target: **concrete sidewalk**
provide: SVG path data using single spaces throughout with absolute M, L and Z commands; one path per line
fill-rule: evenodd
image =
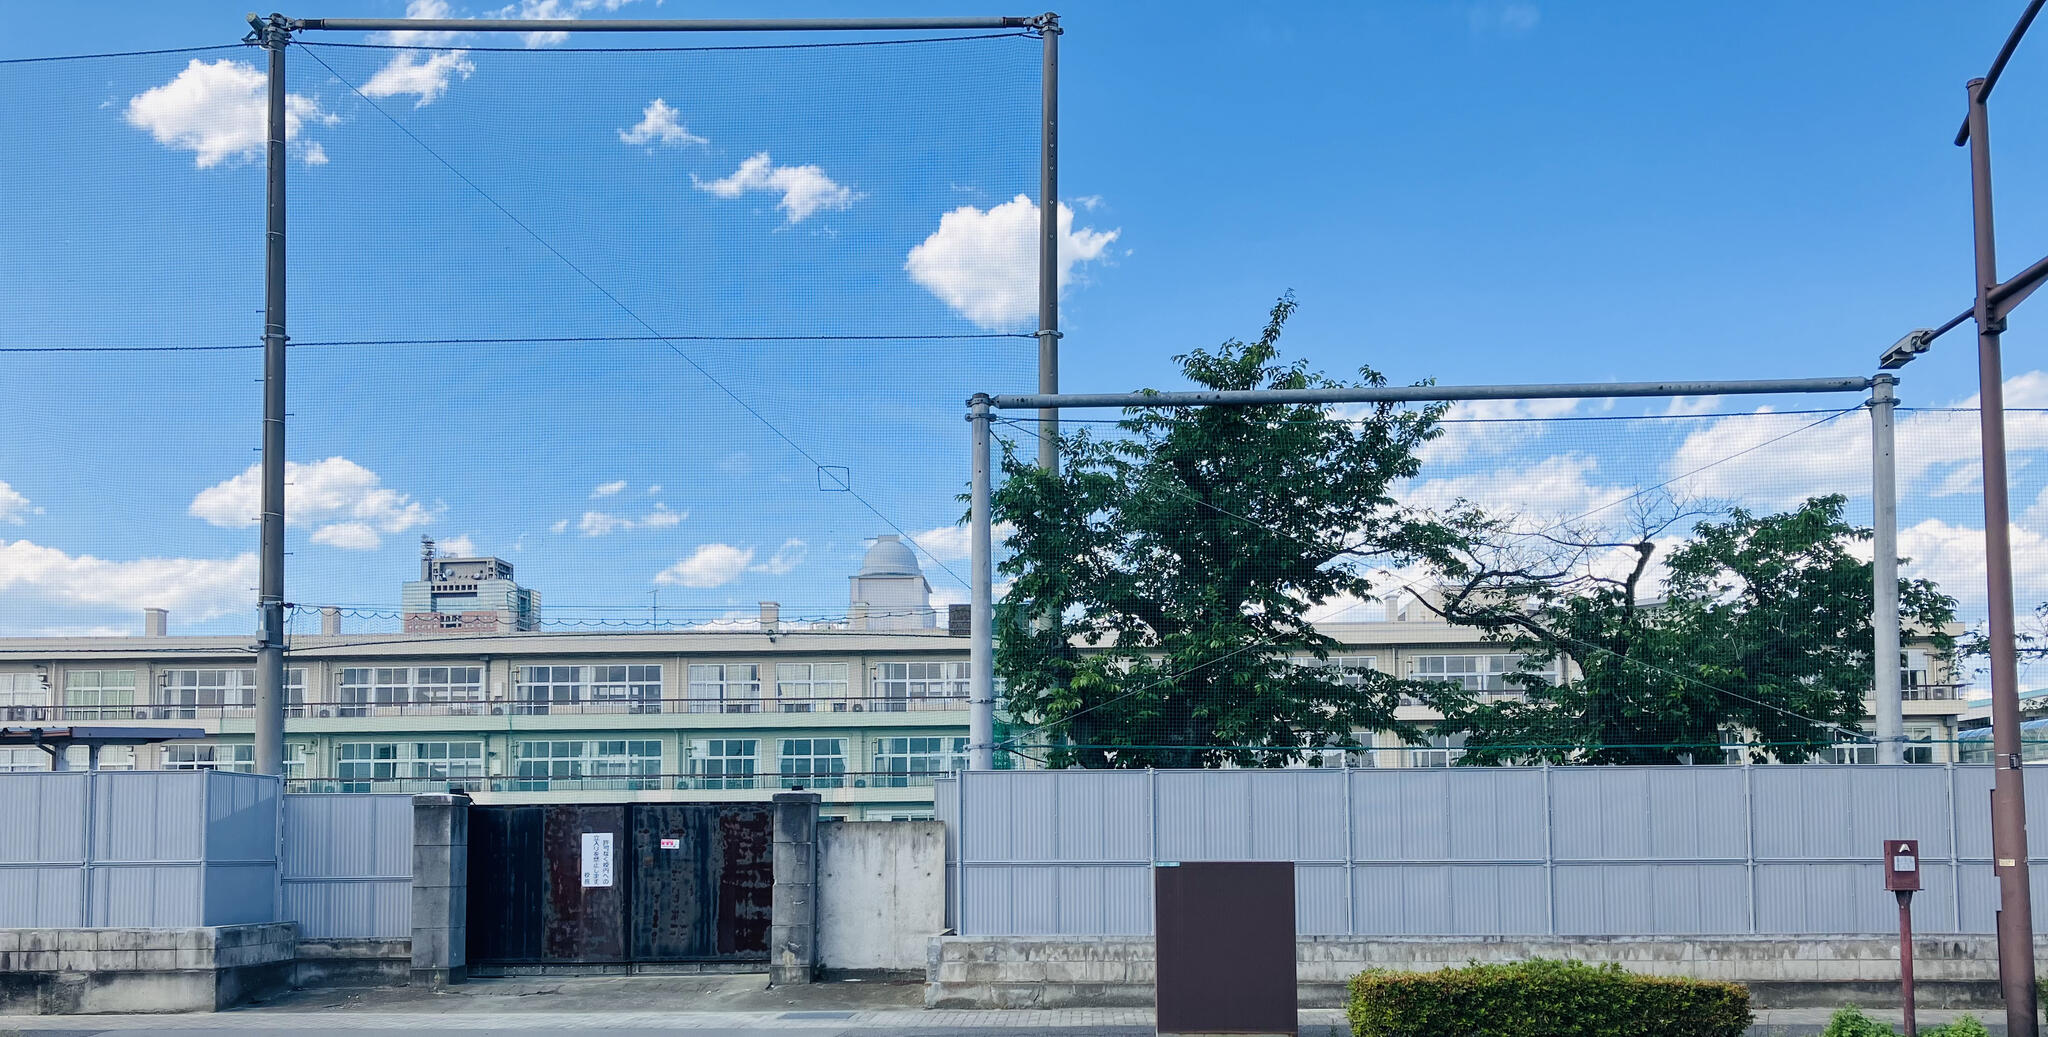
M 297 1037 L 323 1037 L 369 1031 L 446 1031 L 476 1034 L 521 1033 L 691 1035 L 783 1033 L 811 1037 L 897 1033 L 931 1037 L 1010 1037 L 1029 1033 L 1070 1037 L 1147 1037 L 1154 1032 L 1150 1008 L 1026 1010 L 924 1010 L 921 985 L 914 982 L 838 982 L 771 988 L 761 975 L 581 976 L 494 978 L 442 990 L 423 988 L 305 990 L 230 1012 L 171 1016 L 80 1016 L 0 1017 L 0 1033 L 60 1037 L 147 1032 L 178 1037 L 285 1032 Z M 1800 1037 L 1821 1032 L 1831 1011 L 1822 1009 L 1760 1011 L 1751 1033 L 1760 1037 Z M 1341 1037 L 1349 1031 L 1340 1009 L 1310 1009 L 1301 1013 L 1301 1037 Z M 1965 1013 L 1928 1010 L 1918 1016 L 1924 1026 L 1950 1021 Z M 1973 1013 L 1995 1033 L 2003 1033 L 2002 1014 L 1994 1009 Z M 1874 1010 L 1868 1015 L 1898 1025 L 1899 1012 Z

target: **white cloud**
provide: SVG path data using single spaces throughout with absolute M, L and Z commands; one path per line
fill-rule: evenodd
M 1467 472 L 1452 476 L 1411 480 L 1395 494 L 1403 504 L 1434 510 L 1447 508 L 1462 498 L 1493 515 L 1519 515 L 1531 520 L 1556 520 L 1574 518 L 1629 495 L 1634 488 L 1601 485 L 1596 482 L 1597 461 L 1586 454 L 1568 453 L 1543 458 L 1525 465 L 1506 465 L 1495 470 Z M 1596 518 L 1612 518 L 1604 512 Z
M 976 324 L 989 329 L 1009 328 L 1032 319 L 1037 312 L 1038 206 L 1021 193 L 1012 200 L 983 210 L 968 204 L 942 215 L 937 229 L 927 239 L 910 250 L 904 267 L 911 279 Z M 1073 230 L 1073 210 L 1063 203 L 1058 209 L 1058 287 L 1064 293 L 1076 264 L 1096 261 L 1121 231 Z
M 465 32 L 442 30 L 429 31 L 415 30 L 401 30 L 372 35 L 372 41 L 395 46 L 424 47 L 447 47 L 466 39 L 470 34 Z M 405 17 L 409 19 L 447 19 L 460 17 L 446 0 L 410 0 L 406 7 Z
M 16 525 L 24 524 L 26 515 L 43 514 L 43 509 L 32 505 L 29 499 L 4 481 L 0 481 L 0 521 L 8 522 Z
M 1442 435 L 1420 447 L 1417 455 L 1427 464 L 1441 464 L 1481 456 L 1497 456 L 1521 448 L 1545 435 L 1551 427 L 1538 419 L 1564 417 L 1577 410 L 1580 400 L 1482 400 L 1457 402 L 1446 412 Z M 1339 416 L 1350 418 L 1365 417 L 1372 409 L 1371 404 L 1337 409 Z
M 731 176 L 711 181 L 694 180 L 699 188 L 722 198 L 736 198 L 749 191 L 779 192 L 783 196 L 776 206 L 785 212 L 788 224 L 795 224 L 821 210 L 845 210 L 856 197 L 852 190 L 833 181 L 817 165 L 773 166 L 768 152 L 763 151 L 745 159 Z
M 648 495 L 659 495 L 662 491 L 662 486 L 659 484 L 653 484 L 648 487 L 646 491 Z
M 633 528 L 633 521 L 625 517 L 598 511 L 586 511 L 577 525 L 579 530 L 586 537 L 604 536 L 619 530 Z
M 639 528 L 656 529 L 669 528 L 677 525 L 687 517 L 687 513 L 670 510 L 664 503 L 656 502 L 650 512 L 641 518 L 635 519 L 626 516 L 594 510 L 585 512 L 576 526 L 584 536 L 593 537 Z M 567 520 L 563 520 L 554 527 L 555 532 L 563 532 L 567 527 Z
M 1092 194 L 1077 197 L 1073 200 L 1084 209 L 1092 212 L 1104 203 L 1104 199 L 1099 195 Z
M 422 52 L 408 51 L 398 53 L 360 88 L 367 97 L 380 98 L 412 95 L 418 98 L 414 107 L 424 107 L 444 94 L 456 76 L 466 79 L 475 71 L 475 66 L 461 49 L 423 55 Z
M 476 555 L 477 549 L 472 538 L 466 534 L 441 538 L 436 541 L 438 551 L 442 556 L 457 557 L 472 557 Z
M 338 456 L 315 462 L 286 464 L 285 502 L 287 523 L 322 525 L 311 537 L 314 543 L 359 550 L 376 548 L 378 533 L 398 533 L 430 523 L 442 511 L 382 485 L 378 474 L 346 458 Z M 261 464 L 197 493 L 187 510 L 191 515 L 223 528 L 247 527 L 259 523 L 261 491 Z
M 1540 21 L 1541 11 L 1534 4 L 1512 0 L 1502 3 L 1489 2 L 1474 4 L 1468 11 L 1468 19 L 1472 31 L 1479 34 L 1496 33 L 1503 35 L 1518 35 L 1534 30 Z
M 1822 414 L 1773 414 L 1768 408 L 1699 425 L 1670 457 L 1667 467 L 1676 491 L 1692 496 L 1739 501 L 1753 509 L 1782 510 L 1818 494 L 1835 493 L 1867 499 L 1870 492 L 1870 421 L 1861 408 L 1820 423 Z M 1901 500 L 1975 493 L 1978 485 L 1979 425 L 1975 414 L 1935 410 L 1903 413 L 1897 417 L 1895 463 Z M 2048 449 L 2048 384 L 2048 373 L 2032 370 L 2005 383 L 2009 452 L 2018 453 Z M 1978 398 L 1974 395 L 1952 405 L 1961 408 L 1977 408 Z
M 109 608 L 164 607 L 200 621 L 240 611 L 254 612 L 257 557 L 253 552 L 226 559 L 149 558 L 126 561 L 105 560 L 89 555 L 70 555 L 59 549 L 20 540 L 0 543 L 0 592 L 58 604 Z
M 656 98 L 643 109 L 643 118 L 631 128 L 618 130 L 620 141 L 629 144 L 642 145 L 656 142 L 672 145 L 705 144 L 707 140 L 691 133 L 678 120 L 676 111 L 661 98 Z
M 569 520 L 563 519 L 553 523 L 550 527 L 550 531 L 557 534 L 565 532 L 569 525 Z
M 624 490 L 628 485 L 627 480 L 618 480 L 595 486 L 590 495 L 593 499 L 603 497 L 612 496 Z
M 210 168 L 229 160 L 251 161 L 261 157 L 267 141 L 268 75 L 253 64 L 225 58 L 210 63 L 195 58 L 172 80 L 133 96 L 125 109 L 125 120 L 132 126 L 150 133 L 157 142 L 172 149 L 192 151 L 196 168 Z M 323 110 L 316 99 L 295 92 L 286 97 L 286 137 L 289 149 L 306 165 L 325 164 L 326 155 L 318 143 L 301 140 L 301 132 L 308 124 L 333 125 L 341 119 Z
M 765 563 L 752 567 L 751 571 L 775 575 L 785 575 L 797 568 L 807 556 L 807 543 L 802 539 L 792 538 L 785 541 Z
M 939 561 L 948 561 L 969 558 L 971 549 L 969 526 L 963 524 L 935 528 L 912 534 L 911 539 L 924 553 Z M 999 546 L 1016 532 L 1015 523 L 1003 522 L 994 525 L 991 530 L 993 544 Z
M 381 538 L 376 529 L 367 523 L 351 521 L 322 526 L 311 535 L 310 540 L 314 543 L 350 550 L 373 550 L 381 546 Z
M 736 579 L 751 565 L 755 552 L 752 548 L 744 549 L 721 543 L 700 545 L 691 555 L 657 574 L 653 581 L 659 585 L 703 589 L 719 587 Z
M 1959 615 L 1967 621 L 1985 615 L 1986 579 L 1984 529 L 1953 525 L 1939 519 L 1928 519 L 1900 530 L 1899 539 L 1900 554 L 1909 560 L 1902 568 L 1903 576 L 1933 579 L 1943 591 L 1959 600 Z M 2048 575 L 2048 538 L 2018 525 L 2010 528 L 2013 569 L 2019 585 L 2016 589 L 2021 613 L 2048 594 L 2041 580 Z
M 598 10 L 609 12 L 617 10 L 634 0 L 520 0 L 489 13 L 492 18 L 514 18 L 524 20 L 575 20 L 587 13 Z M 525 47 L 534 48 L 557 45 L 566 41 L 570 34 L 565 31 L 521 33 L 521 38 Z

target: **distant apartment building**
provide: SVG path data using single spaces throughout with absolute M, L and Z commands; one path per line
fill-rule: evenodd
M 403 633 L 343 635 L 332 616 L 320 635 L 294 637 L 287 663 L 286 769 L 294 789 L 341 792 L 466 790 L 485 802 L 752 800 L 797 787 L 821 793 L 826 816 L 863 820 L 929 816 L 932 778 L 966 763 L 969 646 L 962 607 L 938 608 L 910 546 L 887 535 L 876 539 L 851 580 L 847 619 L 828 623 L 784 623 L 775 603 L 763 603 L 756 621 L 677 630 L 564 632 L 542 630 L 537 594 L 514 583 L 512 566 L 494 558 L 424 557 L 420 580 L 403 585 Z M 0 723 L 93 722 L 204 728 L 204 739 L 104 751 L 101 767 L 252 769 L 254 674 L 249 637 L 169 635 L 166 617 L 156 611 L 140 637 L 0 638 Z M 1475 630 L 1436 621 L 1426 609 L 1391 600 L 1320 627 L 1344 646 L 1324 663 L 1304 657 L 1296 663 L 1452 682 L 1483 698 L 1516 697 L 1524 660 Z M 1910 649 L 1902 661 L 1909 760 L 1946 763 L 1966 704 L 1922 652 Z M 1461 756 L 1462 736 L 1440 732 L 1418 747 L 1384 732 L 1359 732 L 1364 748 L 1323 752 L 1315 764 L 1384 767 L 1447 767 Z M 0 749 L 0 768 L 47 768 L 40 749 Z M 1837 762 L 1873 762 L 1871 745 L 1844 743 L 1823 755 Z M 1442 717 L 1411 700 L 1397 714 L 1427 727 Z

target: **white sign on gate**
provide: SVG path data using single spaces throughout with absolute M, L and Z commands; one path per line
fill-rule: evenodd
M 609 833 L 584 833 L 581 837 L 581 885 L 586 888 L 611 887 L 614 883 L 613 835 Z

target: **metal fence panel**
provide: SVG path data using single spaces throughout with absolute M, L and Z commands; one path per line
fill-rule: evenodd
M 1882 887 L 1878 848 L 1885 838 L 1921 839 L 1925 887 L 1916 903 L 1917 926 L 1924 933 L 1990 933 L 1997 893 L 1988 860 L 1988 766 L 1807 766 L 1296 770 L 972 772 L 941 787 L 958 932 L 971 935 L 1126 935 L 1151 931 L 1150 864 L 1184 860 L 1291 860 L 1297 863 L 1297 926 L 1303 934 L 1406 935 L 1577 935 L 1880 934 L 1895 931 L 1895 907 Z M 2030 798 L 2037 831 L 2048 831 L 2048 781 Z M 2048 923 L 2048 887 L 2037 895 L 2038 924 Z
M 284 797 L 283 890 L 285 917 L 298 922 L 304 939 L 374 938 L 393 939 L 410 937 L 413 812 L 411 795 L 295 794 Z

